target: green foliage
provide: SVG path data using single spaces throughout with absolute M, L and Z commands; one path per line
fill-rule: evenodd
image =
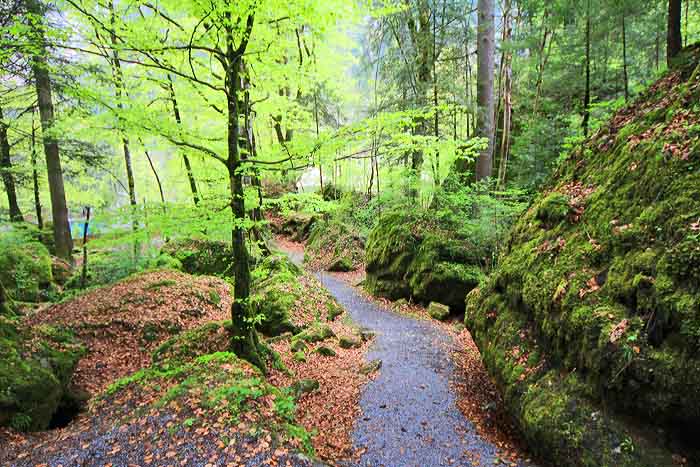
M 46 293 L 51 287 L 53 279 L 51 265 L 51 258 L 46 247 L 38 241 L 38 232 L 29 225 L 20 226 L 0 224 L 0 279 L 12 299 L 19 301 L 28 301 L 35 302 L 47 298 Z

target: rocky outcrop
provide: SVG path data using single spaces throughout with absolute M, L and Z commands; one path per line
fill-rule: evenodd
M 681 455 L 691 455 L 690 463 L 697 462 L 697 453 L 685 453 L 684 438 L 700 429 L 700 226 L 700 71 L 700 47 L 688 49 L 676 67 L 635 102 L 618 112 L 607 125 L 572 151 L 557 170 L 547 188 L 538 196 L 514 227 L 503 258 L 486 284 L 469 295 L 465 321 L 480 348 L 485 364 L 502 389 L 507 404 L 533 451 L 559 466 L 670 466 L 682 461 Z
M 483 259 L 466 240 L 460 239 L 452 232 L 443 231 L 419 215 L 396 211 L 382 215 L 368 237 L 366 253 L 366 287 L 370 293 L 393 300 L 401 298 L 412 298 L 417 301 L 427 304 L 432 301 L 444 303 L 456 312 L 464 310 L 464 299 L 467 293 L 479 284 L 483 277 L 483 273 L 479 263 Z
M 63 406 L 74 404 L 76 398 L 70 389 L 70 381 L 77 362 L 84 353 L 83 347 L 77 344 L 70 332 L 46 325 L 36 329 L 28 329 L 19 325 L 15 320 L 0 316 L 0 426 L 9 426 L 22 431 L 33 431 L 46 429 Z
M 164 265 L 168 265 L 170 259 L 174 258 L 184 271 L 190 274 L 232 276 L 234 260 L 230 244 L 219 241 L 200 239 L 183 239 L 169 241 L 162 247 L 160 261 Z

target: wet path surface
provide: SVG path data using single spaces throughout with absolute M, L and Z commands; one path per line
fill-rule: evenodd
M 492 466 L 498 464 L 496 448 L 477 434 L 472 425 L 457 408 L 454 396 L 448 385 L 454 371 L 450 356 L 453 343 L 450 336 L 431 323 L 399 315 L 383 308 L 365 298 L 350 285 L 329 274 L 317 275 L 323 284 L 347 310 L 355 323 L 376 332 L 375 342 L 367 356 L 367 360 L 382 359 L 382 365 L 379 376 L 365 387 L 361 398 L 362 418 L 356 422 L 352 438 L 356 447 L 365 451 L 356 465 L 366 467 Z

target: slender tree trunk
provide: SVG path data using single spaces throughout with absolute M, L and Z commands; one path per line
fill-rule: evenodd
M 622 16 L 622 32 L 623 54 L 623 69 L 624 89 L 625 101 L 627 102 L 629 99 L 629 79 L 628 75 L 627 52 L 626 27 L 626 12 L 623 11 Z
M 161 202 L 164 208 L 165 206 L 165 200 L 164 193 L 161 181 L 158 173 L 155 167 L 148 151 L 144 147 L 144 152 L 146 156 L 147 160 L 156 180 L 159 191 Z
M 36 148 L 36 129 L 34 121 L 34 111 L 32 114 L 31 148 L 31 154 L 32 176 L 33 184 L 34 204 L 38 227 L 41 231 L 44 226 L 43 219 L 43 215 L 40 195 Z
M 506 49 L 503 53 L 502 58 L 502 92 L 503 118 L 501 139 L 500 146 L 500 157 L 498 179 L 498 183 L 501 187 L 505 186 L 508 160 L 510 145 L 510 140 L 512 105 L 511 97 L 512 87 L 512 72 L 511 68 L 512 56 L 511 51 Z M 511 0 L 506 0 L 503 17 L 503 39 L 502 43 L 507 44 L 510 40 L 512 35 Z
M 227 65 L 226 76 L 228 131 L 227 140 L 228 155 L 227 163 L 230 185 L 231 207 L 233 220 L 232 237 L 234 284 L 234 301 L 231 308 L 232 330 L 232 348 L 236 354 L 252 363 L 264 371 L 266 367 L 260 354 L 258 337 L 250 313 L 249 303 L 251 280 L 248 252 L 246 248 L 245 218 L 246 214 L 245 208 L 241 158 L 239 147 L 240 132 L 238 94 L 241 90 L 241 80 L 240 73 L 242 56 L 246 49 L 243 45 L 235 49 L 232 26 L 226 26 L 226 53 Z M 253 25 L 253 17 L 249 17 L 247 23 L 249 35 Z
M 591 4 L 589 0 L 587 2 L 586 24 L 585 37 L 585 87 L 583 105 L 583 118 L 582 123 L 583 133 L 587 138 L 589 130 L 590 108 L 590 102 L 591 98 L 590 91 L 590 62 L 591 56 L 590 52 L 591 26 Z
M 110 35 L 112 50 L 112 59 L 110 64 L 112 68 L 118 110 L 119 130 L 122 136 L 122 142 L 127 180 L 128 192 L 131 205 L 134 209 L 137 203 L 136 197 L 134 177 L 128 138 L 122 124 L 124 107 L 123 99 L 124 95 L 124 78 L 121 66 L 120 58 L 118 52 L 118 42 L 116 34 L 114 32 Z M 109 5 L 110 9 L 110 18 L 112 30 L 116 29 L 116 22 L 114 0 L 111 0 Z M 133 223 L 134 230 L 136 227 L 136 220 Z
M 0 316 L 9 316 L 13 314 L 13 309 L 12 302 L 2 282 L 0 282 Z
M 7 133 L 8 125 L 5 123 L 2 108 L 0 108 L 0 172 L 8 200 L 10 220 L 14 222 L 20 222 L 24 220 L 17 201 L 16 186 L 14 176 L 12 172 L 12 167 L 10 151 L 10 146 Z
M 72 253 L 73 243 L 71 238 L 64 184 L 58 144 L 51 132 L 54 120 L 54 111 L 51 85 L 46 58 L 46 48 L 42 25 L 38 25 L 34 32 L 39 38 L 35 54 L 32 58 L 32 67 L 38 99 L 38 104 L 42 129 L 42 137 L 46 159 L 49 188 L 51 199 L 53 227 L 56 255 L 73 263 Z M 38 0 L 29 0 L 27 3 L 29 12 L 42 19 L 44 13 Z
M 672 59 L 678 55 L 682 47 L 681 19 L 682 13 L 682 0 L 669 0 L 668 9 L 667 47 L 667 63 L 670 68 Z
M 478 122 L 479 136 L 487 138 L 488 142 L 487 148 L 479 155 L 476 167 L 476 181 L 492 176 L 494 141 L 494 82 L 495 60 L 495 0 L 478 0 L 478 14 L 479 22 L 477 31 L 478 39 L 477 56 L 478 60 L 477 93 L 478 109 Z
M 182 155 L 193 199 L 194 204 L 198 205 L 200 199 L 196 183 L 190 161 L 186 153 L 184 151 Z M 179 107 L 176 98 L 172 78 L 170 74 L 167 75 L 170 96 L 174 117 L 179 129 L 182 127 L 181 114 L 180 116 Z

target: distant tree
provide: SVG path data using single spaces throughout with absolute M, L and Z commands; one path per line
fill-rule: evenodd
M 669 0 L 668 11 L 667 45 L 667 62 L 670 67 L 671 60 L 680 52 L 682 46 L 681 19 L 682 13 L 682 0 Z
M 494 82 L 495 60 L 495 0 L 479 0 L 478 4 L 477 57 L 478 66 L 477 71 L 477 93 L 478 111 L 477 120 L 478 136 L 488 138 L 488 144 L 486 149 L 482 151 L 477 161 L 476 172 L 476 179 L 479 180 L 490 177 L 492 173 L 494 145 Z
M 7 133 L 8 126 L 4 120 L 4 115 L 0 107 L 0 173 L 7 196 L 9 209 L 10 219 L 13 221 L 22 221 L 23 217 L 17 201 L 17 196 L 16 192 L 15 179 L 12 170 L 12 166 L 10 152 L 10 146 Z
M 68 219 L 68 212 L 58 142 L 52 134 L 52 128 L 54 121 L 54 108 L 52 94 L 52 86 L 49 75 L 46 42 L 44 31 L 44 6 L 37 0 L 27 0 L 26 7 L 30 17 L 29 22 L 32 27 L 33 40 L 32 70 L 37 94 L 43 141 L 47 167 L 49 188 L 52 207 L 52 215 L 55 247 L 57 256 L 72 261 L 72 250 L 73 246 Z

